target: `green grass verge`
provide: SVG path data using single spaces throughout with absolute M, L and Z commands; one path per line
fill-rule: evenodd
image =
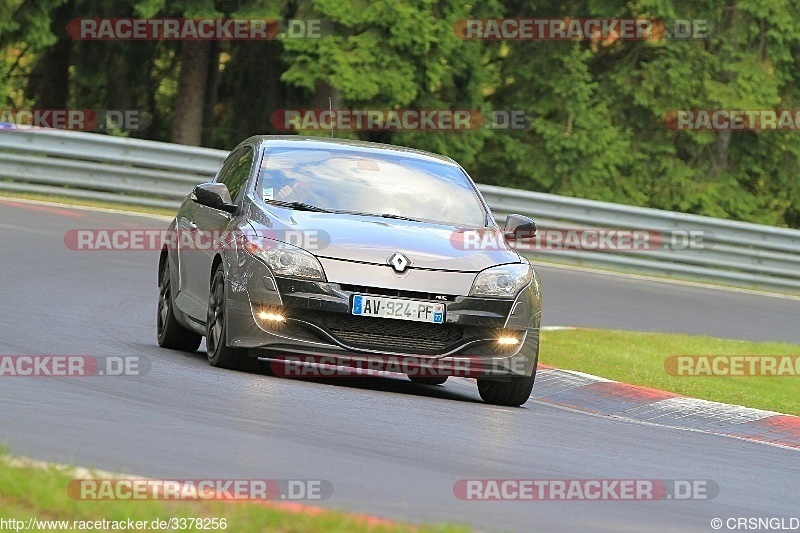
M 460 533 L 470 531 L 464 527 L 449 525 L 416 526 L 396 523 L 375 523 L 366 517 L 333 511 L 325 511 L 319 514 L 287 511 L 247 502 L 173 502 L 146 500 L 128 501 L 82 501 L 71 499 L 66 488 L 75 475 L 67 471 L 25 466 L 10 466 L 4 456 L 0 456 L 0 518 L 26 521 L 33 517 L 44 520 L 68 520 L 70 525 L 65 531 L 73 531 L 72 521 L 125 521 L 129 520 L 151 522 L 156 519 L 165 520 L 173 518 L 225 518 L 227 528 L 215 531 L 246 532 L 273 532 L 309 533 L 320 532 L 347 533 L 377 532 Z M 186 532 L 200 529 L 181 529 Z
M 171 209 L 133 205 L 122 202 L 109 202 L 97 200 L 75 198 L 67 196 L 10 191 L 4 190 L 0 192 L 0 197 L 15 198 L 60 203 L 65 204 L 118 210 L 132 212 L 153 214 L 174 217 L 176 213 L 177 209 Z
M 796 415 L 800 415 L 800 376 L 753 377 L 672 376 L 665 370 L 665 360 L 671 355 L 789 355 L 800 356 L 800 345 L 774 342 L 752 342 L 696 336 L 644 333 L 608 330 L 558 330 L 542 332 L 540 359 L 542 363 L 563 369 L 579 371 L 618 381 L 664 390 L 691 397 Z

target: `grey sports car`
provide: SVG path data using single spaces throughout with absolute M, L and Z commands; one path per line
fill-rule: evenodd
M 408 148 L 355 141 L 294 136 L 255 136 L 244 141 L 229 154 L 212 182 L 198 185 L 182 204 L 167 233 L 159 259 L 157 336 L 160 347 L 196 351 L 205 336 L 208 359 L 212 366 L 245 370 L 253 368 L 259 358 L 270 360 L 273 369 L 300 361 L 305 366 L 380 370 L 400 368 L 413 381 L 430 385 L 442 384 L 450 376 L 476 377 L 479 394 L 488 403 L 518 406 L 530 397 L 537 369 L 542 300 L 539 278 L 531 264 L 514 250 L 513 241 L 533 237 L 537 228 L 530 218 L 509 214 L 504 228 L 498 227 L 484 199 L 466 172 L 450 158 Z

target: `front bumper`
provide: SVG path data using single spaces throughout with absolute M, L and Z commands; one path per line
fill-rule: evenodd
M 228 345 L 253 350 L 251 355 L 289 360 L 302 355 L 304 361 L 315 361 L 305 356 L 313 356 L 324 363 L 380 370 L 380 361 L 401 362 L 404 368 L 425 370 L 433 364 L 440 375 L 503 378 L 532 375 L 537 364 L 541 313 L 541 297 L 538 276 L 513 300 L 479 298 L 328 282 L 316 282 L 274 277 L 265 264 L 248 254 L 240 252 L 227 258 L 226 263 L 228 289 L 227 318 Z M 445 322 L 441 324 L 356 316 L 351 314 L 351 298 L 355 293 L 423 300 L 445 304 Z M 497 341 L 500 336 L 517 338 L 518 344 L 502 345 Z M 260 312 L 267 312 L 270 319 L 259 318 Z M 390 268 L 376 265 L 375 269 Z

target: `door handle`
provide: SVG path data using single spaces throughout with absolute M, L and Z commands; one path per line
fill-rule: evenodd
M 197 226 L 195 222 L 194 221 L 190 221 L 192 222 L 189 222 L 189 228 L 192 232 L 193 231 L 197 230 Z

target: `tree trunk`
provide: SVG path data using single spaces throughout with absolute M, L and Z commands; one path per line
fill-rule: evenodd
M 73 41 L 66 33 L 67 22 L 72 18 L 74 0 L 69 0 L 53 11 L 50 25 L 50 29 L 57 37 L 56 43 L 42 51 L 31 72 L 26 90 L 26 97 L 31 98 L 38 109 L 64 109 L 68 107 L 69 88 L 69 69 L 71 62 L 71 49 Z
M 331 106 L 335 112 L 340 107 L 341 100 L 339 91 L 326 82 L 321 80 L 317 82 L 316 87 L 314 100 L 312 105 L 316 109 L 323 109 L 328 110 Z
M 202 134 L 204 107 L 211 47 L 210 41 L 187 41 L 182 42 L 180 57 L 180 71 L 178 81 L 178 89 L 172 127 L 172 142 L 180 144 L 199 146 L 202 139 Z
M 203 146 L 212 147 L 214 143 L 213 134 L 213 129 L 216 125 L 215 106 L 218 100 L 219 88 L 219 62 L 220 48 L 217 41 L 211 41 L 209 49 L 208 71 L 206 82 L 206 89 L 204 101 L 202 122 L 204 127 L 201 137 Z
M 286 68 L 281 59 L 282 44 L 277 40 L 269 41 L 244 41 L 231 43 L 230 51 L 231 57 L 220 77 L 218 100 L 221 104 L 221 112 L 215 123 L 217 135 L 213 147 L 231 147 L 249 135 L 285 133 L 277 130 L 270 123 L 272 112 L 290 105 L 284 93 L 286 87 L 279 79 Z

